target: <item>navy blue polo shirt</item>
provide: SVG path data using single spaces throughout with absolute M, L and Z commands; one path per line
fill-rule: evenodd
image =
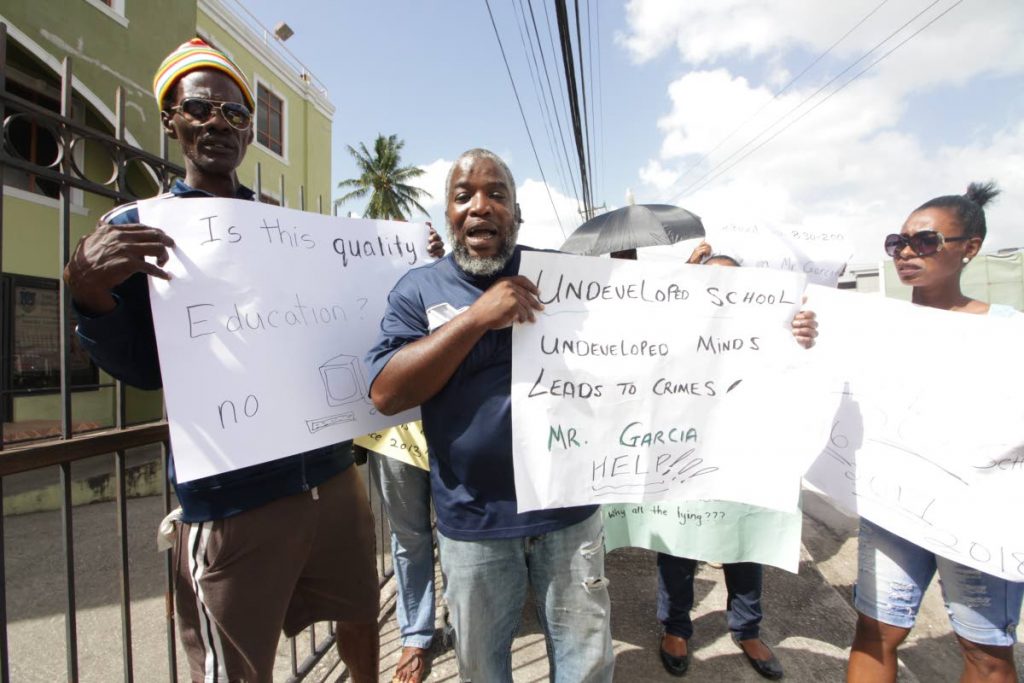
M 486 332 L 440 391 L 421 405 L 424 430 L 429 449 L 432 491 L 439 531 L 449 538 L 466 541 L 533 536 L 548 533 L 582 521 L 595 512 L 596 505 L 517 513 L 512 454 L 511 411 L 511 328 Z M 517 246 L 514 254 L 500 274 L 483 278 L 465 273 L 450 256 L 409 271 L 391 290 L 378 341 L 365 358 L 372 384 L 392 356 L 405 345 L 422 338 L 471 305 L 499 278 L 518 274 L 521 252 L 531 248 Z

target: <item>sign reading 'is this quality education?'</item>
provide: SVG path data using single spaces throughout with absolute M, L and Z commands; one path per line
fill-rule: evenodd
M 192 480 L 318 448 L 419 418 L 417 409 L 389 417 L 378 414 L 369 399 L 362 358 L 375 339 L 390 288 L 404 272 L 426 261 L 426 225 L 338 218 L 239 200 L 197 198 L 152 200 L 139 203 L 140 221 L 166 231 L 176 242 L 166 269 L 172 280 L 150 279 L 151 300 L 178 482 Z
M 707 499 L 735 501 L 781 510 L 796 509 L 801 474 L 827 438 L 829 392 L 813 389 L 814 377 L 800 370 L 803 351 L 792 338 L 791 320 L 799 309 L 805 280 L 803 275 L 758 269 L 727 268 L 658 261 L 637 262 L 529 252 L 523 254 L 520 273 L 537 284 L 544 307 L 534 323 L 516 324 L 513 329 L 512 420 L 517 499 L 520 511 L 596 503 Z

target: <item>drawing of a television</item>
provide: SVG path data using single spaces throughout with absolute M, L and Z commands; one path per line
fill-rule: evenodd
M 360 401 L 369 402 L 367 384 L 360 359 L 355 356 L 343 354 L 334 357 L 322 364 L 319 369 L 324 386 L 328 405 L 333 406 L 338 406 Z

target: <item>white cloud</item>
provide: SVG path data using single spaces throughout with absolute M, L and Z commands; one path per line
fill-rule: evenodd
M 543 181 L 527 179 L 517 187 L 517 198 L 522 211 L 523 223 L 520 228 L 519 243 L 538 248 L 558 248 L 582 221 L 575 198 L 563 195 L 552 187 L 550 200 Z
M 447 173 L 453 162 L 442 158 L 427 164 L 418 166 L 426 173 L 415 180 L 415 185 L 430 193 L 431 198 L 420 202 L 428 211 L 435 222 L 440 221 L 439 225 L 443 223 L 443 215 L 445 204 L 445 182 Z
M 669 110 L 657 123 L 664 136 L 658 156 L 639 168 L 638 201 L 674 201 L 702 215 L 706 225 L 757 224 L 845 233 L 857 260 L 878 261 L 882 236 L 897 229 L 913 207 L 938 194 L 962 192 L 968 181 L 995 178 L 1005 190 L 988 211 L 990 232 L 985 249 L 1024 245 L 1024 226 L 1016 218 L 1024 214 L 1024 121 L 991 124 L 987 132 L 969 141 L 940 146 L 924 144 L 914 121 L 903 120 L 912 97 L 967 85 L 979 75 L 1024 75 L 1024 4 L 1017 0 L 962 4 L 812 112 L 807 111 L 833 88 L 797 107 L 828 79 L 811 73 L 773 101 L 772 94 L 788 68 L 796 72 L 802 67 L 778 59 L 798 47 L 803 60 L 828 46 L 878 3 L 874 0 L 842 3 L 778 0 L 769 8 L 757 0 L 694 0 L 684 3 L 632 0 L 627 9 L 629 33 L 618 38 L 637 61 L 646 61 L 675 47 L 682 62 L 698 67 L 667 84 Z M 888 3 L 832 54 L 845 66 L 921 8 L 924 2 L 909 8 L 907 3 Z M 757 84 L 718 65 L 727 57 L 731 68 L 755 74 L 764 63 L 766 85 Z M 850 71 L 847 78 L 867 66 L 882 50 Z M 929 17 L 954 3 L 950 0 L 938 4 Z M 783 132 L 782 127 L 805 112 L 806 116 Z M 766 104 L 771 103 L 740 129 L 735 130 Z M 665 182 L 672 172 L 680 173 L 677 182 Z M 764 141 L 763 149 L 743 156 Z
M 618 36 L 618 42 L 626 47 L 636 61 L 645 62 L 674 47 L 685 62 L 696 65 L 731 57 L 749 58 L 769 56 L 797 47 L 816 53 L 826 50 L 878 5 L 877 0 L 850 0 L 825 4 L 817 0 L 705 0 L 666 2 L 662 0 L 631 0 L 626 9 L 628 32 Z M 956 81 L 980 70 L 1009 73 L 1024 65 L 1024 46 L 1019 39 L 1024 25 L 1024 5 L 1017 0 L 987 0 L 956 5 L 951 11 L 900 50 L 916 57 L 905 61 L 916 78 Z M 926 7 L 927 3 L 887 2 L 836 47 L 833 54 L 841 58 L 861 55 Z M 955 4 L 953 0 L 944 0 L 928 10 L 894 39 L 893 44 Z
M 660 162 L 652 159 L 648 161 L 647 165 L 640 169 L 639 174 L 641 181 L 660 190 L 665 190 L 672 187 L 680 177 L 681 173 L 676 170 L 668 169 L 662 166 Z

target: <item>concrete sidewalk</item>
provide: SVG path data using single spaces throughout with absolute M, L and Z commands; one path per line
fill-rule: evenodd
M 849 601 L 856 569 L 856 544 L 853 523 L 811 500 L 805 506 L 804 555 L 798 576 L 769 567 L 765 573 L 763 637 L 774 649 L 785 668 L 787 680 L 820 683 L 842 681 L 856 617 Z M 55 512 L 43 512 L 5 518 L 11 680 L 32 683 L 66 679 L 60 518 Z M 80 681 L 123 681 L 115 516 L 113 504 L 101 503 L 75 509 L 75 523 Z M 612 599 L 612 625 L 616 656 L 616 682 L 670 681 L 657 658 L 660 627 L 655 618 L 656 575 L 653 552 L 626 548 L 609 554 L 606 565 Z M 134 679 L 142 682 L 168 681 L 163 556 L 155 552 L 155 528 L 162 514 L 158 499 L 152 497 L 129 501 Z M 761 681 L 728 636 L 724 612 L 725 590 L 721 572 L 703 565 L 696 580 L 695 635 L 691 642 L 694 657 L 687 680 L 715 682 Z M 960 659 L 935 585 L 927 595 L 919 624 L 901 653 L 905 665 L 900 680 L 942 683 L 959 679 Z M 529 604 L 512 654 L 516 682 L 546 681 L 548 671 L 543 638 Z M 393 583 L 385 587 L 382 609 L 382 681 L 390 681 L 400 648 L 394 617 Z M 438 651 L 429 681 L 458 681 L 453 652 Z M 345 677 L 332 649 L 308 681 L 341 681 Z M 274 680 L 284 681 L 290 674 L 290 647 L 282 638 Z M 178 680 L 187 680 L 187 668 L 178 646 Z M 305 656 L 308 637 L 299 637 L 299 659 Z M 1018 667 L 1024 672 L 1024 652 L 1017 647 Z M 317 634 L 322 640 L 327 630 L 321 624 Z

